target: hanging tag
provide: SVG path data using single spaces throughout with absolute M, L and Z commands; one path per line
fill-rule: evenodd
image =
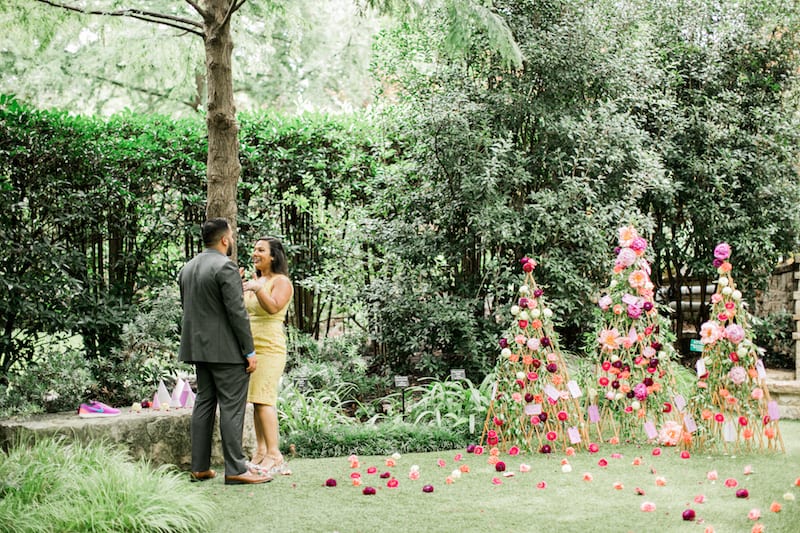
M 570 439 L 570 443 L 575 444 L 580 443 L 581 439 L 580 434 L 577 428 L 578 427 L 571 427 L 567 430 L 569 441 Z
M 654 424 L 652 421 L 646 421 L 644 424 L 644 429 L 648 439 L 655 439 L 658 434 Z
M 567 387 L 570 393 L 573 398 L 579 398 L 582 396 L 582 392 L 579 386 L 575 380 L 571 380 L 567 383 Z
M 590 423 L 596 423 L 600 421 L 600 417 L 599 410 L 597 406 L 598 405 L 590 405 L 588 408 L 588 414 Z
M 701 377 L 706 374 L 706 366 L 703 358 L 702 357 L 696 362 L 696 366 L 697 376 Z
M 674 399 L 674 403 L 676 408 L 679 412 L 683 412 L 684 411 L 686 406 L 686 402 L 682 395 L 678 394 L 675 394 Z
M 685 428 L 689 433 L 693 433 L 697 430 L 697 426 L 691 415 L 687 413 L 684 416 L 683 420 Z

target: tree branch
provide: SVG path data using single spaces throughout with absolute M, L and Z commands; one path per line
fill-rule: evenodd
M 36 0 L 37 1 L 55 7 L 87 15 L 96 15 L 118 17 L 128 17 L 148 22 L 169 26 L 203 37 L 203 25 L 197 21 L 181 17 L 159 13 L 136 9 L 126 9 L 113 11 L 95 10 L 90 10 L 50 0 Z
M 201 7 L 198 3 L 193 0 L 186 0 L 187 3 L 196 10 L 201 17 L 205 20 L 208 16 L 208 12 Z

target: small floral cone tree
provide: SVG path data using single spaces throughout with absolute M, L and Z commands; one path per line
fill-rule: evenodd
M 580 448 L 587 443 L 580 399 L 583 395 L 576 381 L 570 379 L 567 367 L 558 345 L 558 338 L 553 328 L 553 313 L 544 296 L 544 292 L 535 281 L 533 271 L 537 264 L 533 259 L 525 257 L 520 260 L 525 276 L 525 283 L 519 287 L 519 300 L 511 307 L 512 323 L 506 334 L 500 341 L 501 353 L 496 366 L 496 380 L 481 442 L 505 450 L 513 447 L 545 453 L 570 447 Z
M 654 299 L 654 286 L 650 278 L 650 268 L 645 256 L 647 241 L 638 234 L 633 226 L 619 228 L 619 240 L 611 281 L 598 302 L 597 327 L 588 340 L 589 351 L 595 358 L 597 369 L 587 386 L 589 433 L 596 432 L 600 440 L 658 440 L 665 444 L 680 444 L 685 435 L 673 399 L 674 379 L 672 373 L 674 350 L 671 342 L 669 322 L 659 314 Z
M 697 361 L 698 391 L 692 402 L 696 417 L 700 422 L 701 438 L 696 441 L 696 447 L 729 451 L 778 449 L 785 450 L 779 427 L 779 415 L 777 403 L 770 400 L 765 381 L 765 370 L 748 325 L 748 314 L 740 291 L 736 289 L 729 260 L 731 249 L 727 243 L 720 243 L 714 250 L 714 265 L 718 272 L 717 289 L 711 299 L 712 307 L 709 320 L 701 325 L 702 357 Z

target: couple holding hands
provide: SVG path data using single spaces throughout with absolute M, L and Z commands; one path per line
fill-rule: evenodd
M 252 280 L 242 280 L 243 270 L 229 259 L 233 249 L 234 235 L 227 220 L 218 218 L 206 221 L 201 229 L 205 250 L 182 267 L 179 279 L 183 315 L 180 351 L 180 360 L 196 365 L 197 393 L 191 421 L 192 467 L 191 480 L 198 481 L 214 478 L 217 472 L 210 469 L 212 437 L 217 407 L 219 411 L 226 484 L 251 484 L 269 482 L 275 474 L 291 474 L 279 448 L 279 427 L 276 407 L 279 381 L 286 363 L 286 337 L 283 323 L 294 290 L 288 275 L 286 255 L 280 240 L 262 237 L 255 244 L 252 256 L 256 272 Z M 256 449 L 250 461 L 246 459 L 241 445 L 246 402 L 253 402 Z

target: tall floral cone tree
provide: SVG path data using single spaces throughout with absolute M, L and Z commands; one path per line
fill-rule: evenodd
M 749 327 L 746 306 L 731 274 L 732 265 L 729 261 L 731 249 L 727 243 L 720 243 L 714 250 L 714 265 L 719 275 L 716 292 L 712 295 L 710 319 L 701 326 L 702 357 L 697 361 L 698 391 L 693 400 L 695 415 L 700 422 L 700 436 L 695 447 L 729 451 L 780 449 L 785 451 L 779 427 L 779 412 L 777 403 L 771 400 L 765 382 L 765 369 Z
M 543 289 L 537 285 L 533 273 L 537 263 L 531 258 L 525 257 L 520 260 L 526 281 L 519 287 L 517 303 L 510 308 L 511 324 L 505 336 L 500 339 L 501 353 L 496 366 L 496 380 L 481 442 L 505 450 L 515 448 L 546 453 L 571 447 L 580 448 L 588 442 L 580 399 L 583 395 L 576 381 L 570 379 L 567 366 L 558 345 L 558 339 L 553 326 L 553 313 L 545 298 Z
M 586 384 L 588 403 L 587 417 L 591 434 L 596 433 L 600 439 L 614 442 L 622 439 L 632 441 L 650 440 L 675 445 L 688 436 L 684 434 L 678 411 L 674 404 L 674 350 L 668 321 L 659 314 L 654 298 L 654 285 L 650 278 L 650 267 L 646 257 L 647 241 L 639 235 L 633 225 L 619 228 L 619 240 L 610 284 L 598 300 L 597 327 L 589 338 L 589 352 L 595 357 L 596 371 Z

